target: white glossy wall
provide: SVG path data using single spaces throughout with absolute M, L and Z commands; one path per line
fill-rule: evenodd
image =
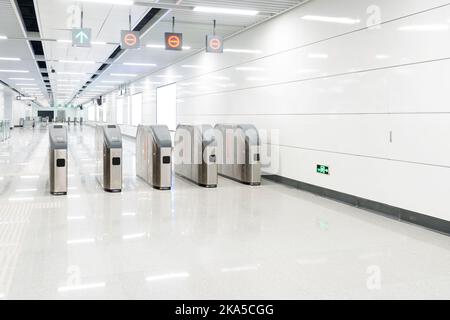
M 259 129 L 280 129 L 280 168 L 278 175 L 449 220 L 446 200 L 450 190 L 450 149 L 442 145 L 441 141 L 450 135 L 449 91 L 450 51 L 449 35 L 450 9 L 446 1 L 416 1 L 410 0 L 380 1 L 344 0 L 338 1 L 316 0 L 226 42 L 227 47 L 252 49 L 262 53 L 251 56 L 227 54 L 221 57 L 213 68 L 221 70 L 197 78 L 194 73 L 187 82 L 201 82 L 197 86 L 187 85 L 179 97 L 183 102 L 178 108 L 179 122 L 213 123 L 224 122 L 246 122 L 255 124 Z M 302 20 L 305 15 L 344 17 L 361 20 L 358 24 L 348 25 Z M 207 54 L 201 54 L 179 64 L 206 65 L 213 57 Z M 378 28 L 366 28 L 368 21 L 373 22 L 374 4 L 378 6 L 382 23 Z M 330 177 L 315 174 L 315 164 L 328 164 L 331 170 Z M 182 66 L 174 66 L 167 73 L 184 73 Z
M 447 208 L 447 197 L 450 193 L 450 151 L 445 141 L 450 135 L 450 40 L 450 4 L 443 0 L 313 0 L 308 3 L 278 17 L 227 40 L 224 46 L 228 49 L 246 49 L 246 53 L 227 52 L 221 55 L 199 53 L 139 81 L 138 85 L 144 86 L 145 123 L 155 123 L 155 82 L 178 82 L 178 123 L 253 123 L 260 129 L 279 129 L 280 168 L 276 173 L 282 176 L 444 219 L 450 221 L 450 213 Z M 352 24 L 310 21 L 302 18 L 308 15 L 349 18 L 357 21 Z M 331 170 L 331 176 L 318 175 L 315 171 L 316 164 L 327 164 Z

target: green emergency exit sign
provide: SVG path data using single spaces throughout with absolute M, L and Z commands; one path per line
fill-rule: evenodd
M 324 165 L 319 165 L 319 163 L 316 167 L 316 172 L 320 174 L 329 175 L 329 167 Z

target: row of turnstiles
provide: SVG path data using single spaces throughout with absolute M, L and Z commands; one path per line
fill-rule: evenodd
M 162 190 L 170 190 L 172 186 L 172 172 L 203 187 L 214 188 L 218 186 L 218 174 L 245 184 L 255 186 L 261 183 L 260 139 L 257 129 L 252 125 L 235 125 L 219 124 L 214 127 L 207 125 L 179 125 L 172 140 L 171 133 L 167 126 L 156 125 L 146 126 L 142 125 L 138 127 L 136 139 L 136 175 L 157 189 Z M 121 192 L 122 188 L 123 147 L 122 136 L 119 125 L 96 125 L 96 146 L 97 178 L 103 189 L 109 192 Z M 63 125 L 52 125 L 49 130 L 50 142 L 50 192 L 56 195 L 67 194 L 68 177 L 68 169 L 67 152 L 68 144 L 67 127 Z
M 72 122 L 75 126 L 78 124 L 81 126 L 82 126 L 84 121 L 83 117 L 77 118 L 78 117 L 74 117 L 72 121 L 71 117 L 68 117 L 67 119 L 67 123 L 69 126 Z M 66 121 L 61 121 L 64 122 Z

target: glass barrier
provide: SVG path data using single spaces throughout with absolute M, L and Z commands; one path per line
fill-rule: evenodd
M 4 141 L 10 138 L 10 120 L 0 120 L 0 141 Z

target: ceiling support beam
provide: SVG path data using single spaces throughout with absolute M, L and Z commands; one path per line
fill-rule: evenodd
M 193 12 L 195 7 L 195 6 L 184 5 L 180 4 L 174 4 L 161 2 L 151 1 L 135 1 L 134 4 L 140 6 L 144 6 L 161 9 L 171 10 L 182 11 L 186 11 Z M 275 14 L 275 12 L 259 12 L 258 15 L 261 16 L 265 16 L 269 17 Z

